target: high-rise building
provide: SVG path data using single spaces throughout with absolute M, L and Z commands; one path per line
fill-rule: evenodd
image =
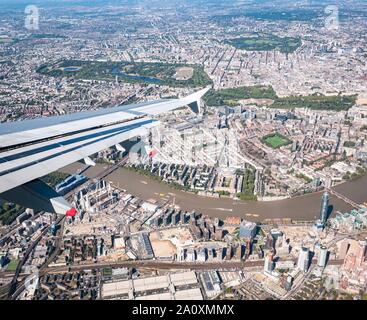
M 170 225 L 172 221 L 172 212 L 169 212 L 163 219 L 163 224 L 166 226 Z
M 202 218 L 201 218 L 197 220 L 197 224 L 203 229 L 206 228 L 206 221 Z
M 217 228 L 215 232 L 215 240 L 219 241 L 222 240 L 223 236 L 223 234 L 224 230 L 220 228 L 221 229 Z
M 214 223 L 215 227 L 219 227 L 220 222 L 219 218 L 215 218 L 214 221 Z
M 178 249 L 177 252 L 177 261 L 185 261 L 186 257 L 186 249 Z
M 231 245 L 230 244 L 227 248 L 226 253 L 226 260 L 231 260 L 233 253 L 233 249 Z
M 325 192 L 322 197 L 321 202 L 320 215 L 320 219 L 323 224 L 325 224 L 327 220 L 328 216 L 329 200 L 329 194 L 326 192 Z
M 217 257 L 219 260 L 223 260 L 226 254 L 226 248 L 224 247 L 222 248 L 217 249 Z
M 196 253 L 194 249 L 189 249 L 191 250 L 187 250 L 186 257 L 186 261 L 192 262 L 196 260 Z
M 181 224 L 185 224 L 186 222 L 186 213 L 185 212 L 181 212 L 180 219 Z
M 367 241 L 359 241 L 359 249 L 356 255 L 357 257 L 357 262 L 359 265 L 360 266 L 366 261 L 367 249 Z
M 180 211 L 175 211 L 172 216 L 172 224 L 175 225 L 179 223 L 180 219 Z
M 250 254 L 251 256 L 252 250 L 252 244 L 251 239 L 247 239 L 246 241 L 245 248 L 245 253 L 246 259 Z
M 343 267 L 346 270 L 354 270 L 357 268 L 361 267 L 362 264 L 366 261 L 367 249 L 367 242 L 365 241 L 359 241 L 351 239 L 348 239 L 349 245 L 347 248 L 347 251 L 345 255 Z M 341 256 L 340 254 L 339 257 Z
M 197 256 L 197 260 L 203 262 L 205 262 L 207 259 L 207 252 L 206 248 L 200 248 L 198 251 Z
M 309 257 L 310 253 L 308 248 L 304 247 L 302 247 L 299 254 L 297 265 L 298 268 L 304 272 L 306 272 L 308 271 L 309 263 Z
M 210 231 L 206 228 L 205 228 L 201 230 L 203 231 L 202 232 L 204 240 L 207 241 L 210 239 Z
M 266 241 L 265 245 L 266 249 L 270 250 L 274 248 L 275 246 L 275 240 L 273 236 L 269 233 L 266 238 Z
M 190 224 L 195 225 L 197 224 L 196 218 L 194 213 L 191 213 L 190 216 Z
M 350 241 L 351 243 L 350 239 L 345 239 L 341 241 L 338 253 L 338 258 L 341 259 L 345 259 L 346 256 L 350 248 L 351 244 Z
M 209 261 L 212 261 L 214 257 L 213 252 L 214 251 L 210 248 L 208 248 L 207 251 L 207 256 Z
M 244 247 L 241 243 L 237 246 L 236 251 L 236 257 L 241 260 L 243 258 L 244 252 Z
M 293 283 L 293 277 L 290 275 L 288 275 L 287 278 L 285 285 L 285 289 L 288 291 L 290 291 L 292 287 Z
M 211 240 L 215 240 L 215 234 L 216 228 L 212 225 L 210 225 L 209 228 L 210 234 L 210 238 Z
M 191 229 L 194 234 L 198 240 L 199 239 L 202 237 L 202 229 L 201 229 L 197 226 L 193 226 Z
M 318 266 L 324 268 L 325 268 L 327 261 L 328 251 L 326 247 L 325 246 L 321 246 L 318 259 Z
M 54 222 L 51 227 L 51 234 L 54 236 L 56 236 L 58 228 L 56 224 Z
M 264 267 L 264 272 L 267 273 L 271 273 L 273 271 L 274 265 L 273 256 L 274 258 L 274 253 L 271 251 L 270 251 L 266 254 L 265 258 Z

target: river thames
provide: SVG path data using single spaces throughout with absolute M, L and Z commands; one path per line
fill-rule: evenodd
M 166 201 L 175 199 L 175 204 L 179 206 L 182 210 L 189 211 L 196 210 L 194 211 L 214 217 L 224 218 L 228 216 L 238 216 L 250 221 L 262 221 L 265 219 L 288 218 L 295 220 L 313 220 L 317 218 L 319 214 L 322 193 L 314 193 L 289 199 L 268 202 L 254 201 L 241 201 L 228 198 L 214 198 L 199 196 L 195 194 L 177 190 L 166 184 L 164 184 L 125 168 L 120 168 L 104 179 L 111 182 L 115 185 L 144 200 Z M 367 175 L 362 178 L 339 185 L 333 188 L 339 193 L 359 204 L 363 203 L 367 201 Z M 332 195 L 330 197 L 330 203 L 333 207 L 333 215 L 339 211 L 344 212 L 349 211 L 353 208 L 348 204 Z M 89 177 L 93 177 L 108 166 L 99 164 L 90 168 L 83 174 Z M 63 172 L 74 173 L 81 165 L 75 164 L 62 169 Z

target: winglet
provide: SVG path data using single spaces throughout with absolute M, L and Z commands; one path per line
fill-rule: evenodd
M 199 114 L 201 111 L 201 100 L 204 95 L 211 89 L 211 87 L 207 87 L 207 88 L 201 90 L 184 98 L 183 99 L 183 100 L 188 102 L 188 105 L 193 112 L 197 114 Z

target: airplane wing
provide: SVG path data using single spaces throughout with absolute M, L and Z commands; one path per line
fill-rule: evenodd
M 115 107 L 60 116 L 0 124 L 0 198 L 16 203 L 29 208 L 73 216 L 76 212 L 68 202 L 38 178 L 46 175 L 70 164 L 84 159 L 86 163 L 90 162 L 89 156 L 134 137 L 146 134 L 148 129 L 158 123 L 154 116 L 188 105 L 197 114 L 200 110 L 201 98 L 210 88 L 206 88 L 191 95 L 180 99 L 162 100 Z

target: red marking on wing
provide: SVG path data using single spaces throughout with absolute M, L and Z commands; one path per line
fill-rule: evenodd
M 156 156 L 157 152 L 156 150 L 151 150 L 149 153 L 149 157 L 152 158 L 155 156 Z
M 69 209 L 66 213 L 66 216 L 70 217 L 74 217 L 76 215 L 77 211 L 75 208 L 73 208 Z

